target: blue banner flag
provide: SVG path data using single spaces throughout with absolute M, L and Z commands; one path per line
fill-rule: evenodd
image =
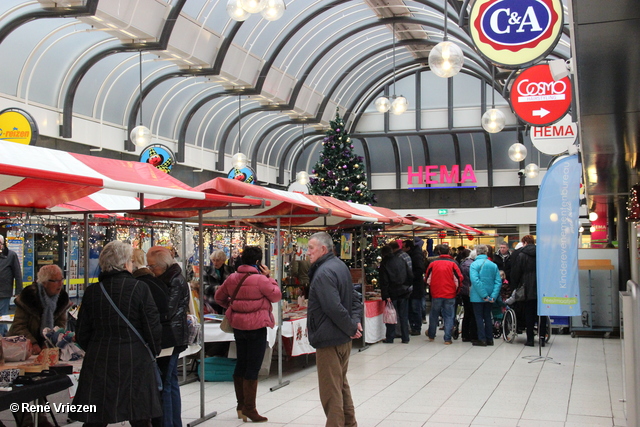
M 539 192 L 537 211 L 537 243 L 536 247 L 537 269 L 538 313 L 542 316 L 573 316 L 581 314 L 578 276 L 579 200 L 581 168 L 576 154 L 561 159 L 554 163 L 544 176 Z

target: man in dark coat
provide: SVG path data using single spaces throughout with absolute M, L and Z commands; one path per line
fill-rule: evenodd
M 526 235 L 522 239 L 523 246 L 515 258 L 511 270 L 511 276 L 514 289 L 524 285 L 525 291 L 524 311 L 527 337 L 526 346 L 534 346 L 534 327 L 539 318 L 537 312 L 538 301 L 537 288 L 536 255 L 536 247 L 534 239 L 532 235 Z M 546 326 L 546 317 L 540 317 L 539 333 L 541 346 L 545 346 Z
M 397 314 L 397 325 L 399 326 L 402 343 L 409 343 L 408 301 L 411 294 L 412 282 L 412 272 L 408 264 L 401 258 L 397 252 L 393 252 L 391 245 L 386 245 L 381 248 L 382 261 L 379 270 L 379 280 L 382 299 L 393 304 Z M 386 336 L 385 343 L 393 343 L 396 333 L 396 324 L 386 324 Z
M 178 377 L 177 365 L 179 354 L 187 348 L 189 334 L 187 320 L 190 290 L 181 269 L 167 247 L 155 246 L 150 248 L 147 254 L 148 267 L 154 275 L 167 289 L 167 301 L 171 326 L 174 334 L 176 344 L 171 356 L 159 358 L 158 363 L 162 371 L 167 373 L 163 381 L 163 408 L 164 426 L 182 427 L 181 414 L 181 398 Z
M 320 400 L 327 418 L 326 426 L 357 426 L 354 407 L 348 382 L 346 377 L 352 344 L 351 340 L 362 337 L 361 321 L 363 310 L 361 295 L 354 291 L 350 272 L 346 264 L 334 255 L 332 238 L 327 233 L 321 232 L 311 235 L 308 244 L 308 256 L 312 265 L 308 273 L 311 279 L 307 317 L 310 344 L 316 348 L 316 362 L 318 374 Z
M 0 316 L 8 314 L 11 297 L 20 294 L 23 288 L 22 277 L 22 273 L 18 256 L 15 252 L 11 251 L 6 247 L 4 236 L 0 235 Z M 6 324 L 0 324 L 0 335 L 5 335 L 7 328 Z M 14 290 L 14 281 L 15 283 L 15 293 Z
M 493 260 L 498 267 L 498 269 L 504 271 L 507 281 L 511 284 L 511 261 L 512 263 L 511 254 L 507 242 L 503 241 L 504 242 L 500 243 L 498 252 L 494 255 Z
M 403 241 L 403 245 L 402 250 L 411 257 L 413 278 L 413 287 L 409 302 L 409 317 L 410 335 L 418 336 L 421 335 L 422 319 L 426 312 L 424 312 L 426 289 L 424 281 L 425 263 L 424 253 L 422 249 L 423 241 L 416 237 L 415 240 L 408 239 Z

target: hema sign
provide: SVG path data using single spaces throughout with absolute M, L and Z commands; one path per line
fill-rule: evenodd
M 455 184 L 468 182 L 476 184 L 477 180 L 473 168 L 470 164 L 466 164 L 460 173 L 460 165 L 452 165 L 450 171 L 446 165 L 433 165 L 419 166 L 416 172 L 411 165 L 407 170 L 407 184 L 410 186 L 414 184 L 414 179 L 417 178 L 417 184 L 438 184 L 455 183 Z

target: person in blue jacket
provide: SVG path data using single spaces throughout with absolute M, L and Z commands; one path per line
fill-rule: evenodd
M 502 283 L 497 265 L 488 259 L 487 255 L 488 249 L 486 245 L 479 245 L 475 248 L 477 255 L 476 260 L 471 264 L 470 269 L 471 288 L 470 289 L 470 300 L 473 305 L 473 309 L 476 320 L 478 333 L 478 340 L 473 342 L 473 345 L 482 346 L 493 345 L 492 320 L 491 312 L 494 301 L 498 298 Z

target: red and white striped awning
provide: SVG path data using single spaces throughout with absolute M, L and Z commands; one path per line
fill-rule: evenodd
M 133 198 L 140 197 L 156 199 L 173 198 L 200 201 L 214 207 L 224 207 L 231 203 L 239 203 L 261 205 L 261 201 L 244 201 L 240 198 L 220 197 L 195 190 L 178 180 L 146 163 L 118 160 L 71 153 L 39 147 L 0 141 L 0 208 L 49 209 L 55 206 L 80 200 L 85 206 L 85 210 L 102 205 L 104 201 L 94 198 L 84 199 L 100 191 L 105 197 L 128 197 L 122 210 L 133 210 Z M 138 203 L 136 210 L 140 208 Z

